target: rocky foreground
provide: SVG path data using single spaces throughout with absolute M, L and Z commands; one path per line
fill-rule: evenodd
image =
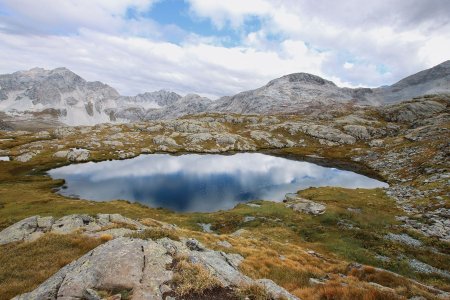
M 70 215 L 60 218 L 34 216 L 21 221 L 0 232 L 0 243 L 5 244 L 25 241 L 30 242 L 35 241 L 46 234 L 78 234 L 102 238 L 104 243 L 61 269 L 31 292 L 16 296 L 13 300 L 42 299 L 86 299 L 91 300 L 110 299 L 167 299 L 299 299 L 269 279 L 253 279 L 241 273 L 239 266 L 244 259 L 241 255 L 230 252 L 216 251 L 209 249 L 193 238 L 180 238 L 176 235 L 179 229 L 175 226 L 154 220 L 145 220 L 146 224 L 115 214 L 99 214 L 94 217 L 86 215 Z M 420 294 L 434 295 L 440 299 L 448 297 L 448 293 L 413 281 L 405 282 Z M 372 282 L 366 282 L 366 291 L 374 290 L 377 296 L 398 299 L 394 289 Z M 324 277 L 319 279 L 309 278 L 310 284 L 318 286 L 325 285 L 333 277 Z M 363 266 L 351 263 L 347 268 L 348 272 L 359 272 Z M 307 254 L 320 259 L 329 260 L 320 254 L 309 250 Z M 225 248 L 233 248 L 232 244 L 226 241 L 219 241 L 218 245 Z M 384 273 L 394 278 L 399 276 L 392 273 L 387 273 L 383 270 L 374 270 L 374 272 Z M 340 279 L 345 279 L 347 275 L 339 274 Z M 236 233 L 231 236 L 238 236 L 243 233 Z M 418 295 L 415 299 L 425 299 Z
M 99 214 L 95 218 L 85 215 L 69 215 L 57 220 L 51 217 L 40 217 L 36 216 L 25 219 L 0 232 L 0 245 L 20 241 L 32 241 L 47 233 L 68 234 L 74 232 L 80 232 L 90 236 L 111 238 L 112 240 L 96 248 L 77 260 L 66 266 L 43 283 L 35 290 L 29 293 L 15 297 L 15 299 L 102 299 L 96 291 L 132 291 L 132 299 L 174 299 L 175 293 L 174 289 L 178 288 L 174 282 L 175 268 L 180 259 L 188 261 L 186 268 L 193 266 L 203 268 L 213 284 L 212 288 L 226 291 L 230 296 L 225 297 L 232 299 L 233 289 L 246 286 L 259 285 L 265 289 L 270 297 L 276 299 L 299 299 L 268 279 L 254 280 L 240 272 L 238 267 L 243 257 L 237 254 L 227 254 L 223 252 L 215 251 L 206 248 L 194 239 L 182 239 L 177 241 L 167 238 L 162 238 L 155 240 L 127 237 L 140 234 L 144 236 L 147 230 L 151 230 L 155 228 L 117 214 Z M 163 230 L 177 230 L 173 226 L 152 220 Z

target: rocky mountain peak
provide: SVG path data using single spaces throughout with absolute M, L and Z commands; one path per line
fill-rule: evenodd
M 447 78 L 447 85 L 450 81 L 450 59 L 444 62 L 429 69 L 427 69 L 407 77 L 394 84 L 393 87 L 401 87 L 413 85 L 425 84 L 430 81 L 439 80 Z
M 283 84 L 287 82 L 292 83 L 302 83 L 318 85 L 324 85 L 337 86 L 332 82 L 324 79 L 318 76 L 312 74 L 306 73 L 292 73 L 271 81 L 266 86 L 270 86 L 278 84 L 283 83 Z

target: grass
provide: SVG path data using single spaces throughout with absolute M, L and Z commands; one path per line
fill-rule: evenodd
M 63 235 L 47 234 L 34 242 L 14 243 L 0 246 L 0 299 L 9 299 L 19 294 L 33 290 L 37 286 L 64 266 L 74 260 L 101 244 L 100 240 L 74 234 L 72 235 Z
M 150 228 L 150 229 L 143 230 L 145 231 L 130 234 L 129 237 L 143 239 L 148 239 L 157 240 L 163 238 L 168 238 L 179 242 L 180 238 L 176 231 L 162 228 Z
M 190 262 L 189 258 L 185 256 L 178 256 L 174 258 L 173 268 L 174 274 L 172 281 L 172 283 L 175 292 L 178 296 L 183 297 L 190 295 L 195 295 L 200 298 L 211 290 L 223 288 L 222 283 L 200 264 Z
M 265 288 L 261 285 L 257 284 L 253 284 L 249 285 L 243 285 L 237 288 L 235 292 L 236 295 L 238 299 L 263 300 L 271 300 L 272 298 Z
M 331 283 L 324 285 L 320 285 L 312 289 L 307 293 L 303 294 L 304 299 L 319 300 L 387 300 L 405 300 L 406 298 L 398 295 L 393 291 L 385 291 L 372 287 L 364 286 L 358 287 L 354 285 L 343 286 L 342 284 L 338 283 Z

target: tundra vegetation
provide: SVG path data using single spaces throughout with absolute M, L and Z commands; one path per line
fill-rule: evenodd
M 448 147 L 450 123 L 448 117 L 450 96 L 428 96 L 423 98 L 379 108 L 352 105 L 331 107 L 319 113 L 300 113 L 270 116 L 261 115 L 203 114 L 183 117 L 179 119 L 122 124 L 103 124 L 90 127 L 65 127 L 36 131 L 0 131 L 0 156 L 8 156 L 12 161 L 0 161 L 0 229 L 4 229 L 23 219 L 36 215 L 58 218 L 69 215 L 119 214 L 138 221 L 149 228 L 126 236 L 144 240 L 181 240 L 193 237 L 210 249 L 243 256 L 238 270 L 250 278 L 268 278 L 300 299 L 408 299 L 414 296 L 436 299 L 450 291 L 450 238 L 448 182 L 449 174 Z M 239 205 L 230 210 L 207 213 L 179 213 L 120 200 L 105 202 L 97 202 L 63 197 L 55 193 L 55 189 L 63 185 L 63 181 L 51 179 L 45 172 L 49 169 L 73 163 L 129 158 L 145 153 L 232 153 L 242 151 L 255 151 L 352 170 L 384 180 L 391 186 L 385 189 L 348 189 L 333 187 L 310 188 L 298 192 L 298 196 L 326 206 L 322 214 L 314 215 L 292 209 L 286 203 L 257 200 Z M 63 266 L 98 246 L 114 239 L 115 235 L 88 236 L 82 230 L 65 235 L 50 232 L 32 241 L 19 241 L 0 245 L 0 299 L 7 299 L 34 289 Z M 181 256 L 175 258 L 170 269 L 174 274 L 171 294 L 187 298 L 205 293 L 205 298 L 213 291 L 220 292 L 224 299 L 268 299 L 272 297 L 258 284 L 243 285 L 229 290 L 203 267 Z M 133 225 L 117 222 L 101 230 L 125 229 L 134 231 Z M 210 224 L 211 232 L 204 232 L 200 224 Z M 98 291 L 99 295 L 107 296 L 118 291 Z M 120 291 L 124 300 L 133 291 Z

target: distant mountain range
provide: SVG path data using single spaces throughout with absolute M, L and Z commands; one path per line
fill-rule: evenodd
M 183 97 L 173 92 L 165 91 L 148 92 L 134 96 L 122 96 L 113 88 L 100 82 L 89 82 L 66 68 L 59 68 L 52 70 L 46 70 L 39 68 L 0 75 L 0 110 L 11 116 L 30 118 L 44 115 L 50 118 L 54 118 L 68 125 L 89 125 L 107 122 L 123 122 L 175 118 L 185 115 L 206 112 L 224 112 L 246 114 L 264 114 L 291 113 L 312 107 L 353 103 L 361 105 L 383 105 L 397 102 L 428 94 L 450 93 L 450 61 L 446 61 L 434 67 L 407 77 L 392 85 L 372 89 L 368 88 L 340 88 L 332 82 L 311 74 L 303 73 L 290 74 L 271 81 L 261 88 L 243 92 L 233 96 L 226 96 L 214 101 L 191 93 Z

